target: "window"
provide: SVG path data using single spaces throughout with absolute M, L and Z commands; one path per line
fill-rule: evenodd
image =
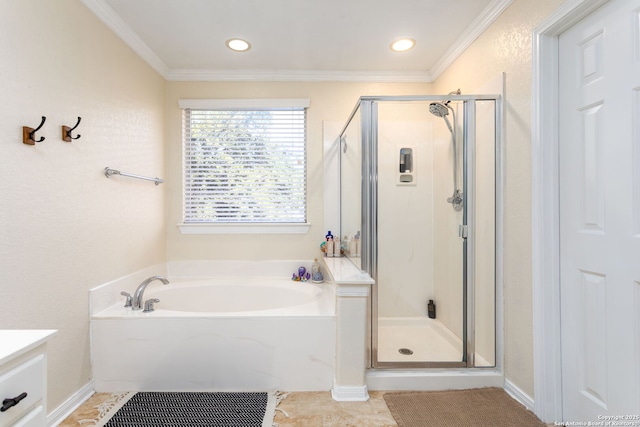
M 309 100 L 181 100 L 180 105 L 183 109 L 183 145 L 184 173 L 183 232 L 191 225 L 215 225 L 238 226 L 234 232 L 241 232 L 243 224 L 250 226 L 244 230 L 266 230 L 255 225 L 307 225 L 306 210 L 306 110 Z M 231 227 L 224 227 L 224 232 L 228 232 Z

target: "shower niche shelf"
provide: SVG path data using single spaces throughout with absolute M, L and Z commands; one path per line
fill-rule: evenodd
M 399 156 L 399 160 L 396 174 L 396 186 L 416 186 L 416 175 L 415 156 L 416 150 L 415 146 L 403 146 L 398 148 Z

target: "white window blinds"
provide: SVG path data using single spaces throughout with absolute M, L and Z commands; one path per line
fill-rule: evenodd
M 306 108 L 298 106 L 292 107 L 265 107 L 244 109 L 234 106 L 234 108 L 208 109 L 183 108 L 184 205 L 184 223 L 306 223 Z

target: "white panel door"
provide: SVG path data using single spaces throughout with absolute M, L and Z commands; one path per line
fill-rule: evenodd
M 559 51 L 560 83 L 559 87 L 560 259 L 563 421 L 604 421 L 606 416 L 628 416 L 633 425 L 640 426 L 640 406 L 640 106 L 640 0 L 612 0 L 561 35 Z

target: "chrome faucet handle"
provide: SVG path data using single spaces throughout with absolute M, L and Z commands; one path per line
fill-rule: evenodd
M 154 304 L 160 302 L 160 300 L 156 298 L 152 298 L 145 301 L 143 313 L 149 312 L 153 312 L 154 310 Z
M 128 293 L 124 291 L 123 290 L 120 294 L 126 297 L 126 299 L 124 307 L 132 307 L 132 296 Z

